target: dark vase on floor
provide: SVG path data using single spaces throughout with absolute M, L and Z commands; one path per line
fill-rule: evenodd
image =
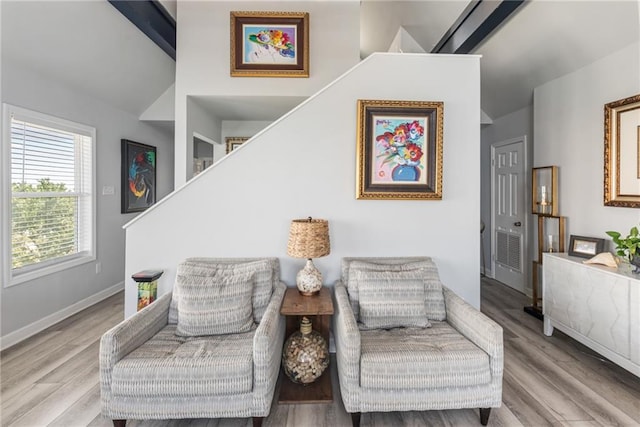
M 632 271 L 632 272 L 636 274 L 640 274 L 640 256 L 636 255 L 634 255 L 629 263 L 635 267 Z

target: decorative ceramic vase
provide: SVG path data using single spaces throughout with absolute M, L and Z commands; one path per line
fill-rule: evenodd
M 286 375 L 292 381 L 299 384 L 310 384 L 320 377 L 329 364 L 329 355 L 326 340 L 316 331 L 312 330 L 312 326 L 311 322 L 307 317 L 303 317 L 299 331 L 292 334 L 287 340 L 284 347 L 282 358 L 282 364 Z
M 302 295 L 309 296 L 319 293 L 323 285 L 322 282 L 322 273 L 316 268 L 311 259 L 308 259 L 304 268 L 297 273 L 296 280 L 296 284 L 299 291 Z
M 420 176 L 420 172 L 418 168 L 414 166 L 408 165 L 396 165 L 392 171 L 392 177 L 393 181 L 409 181 L 413 182 L 418 181 Z

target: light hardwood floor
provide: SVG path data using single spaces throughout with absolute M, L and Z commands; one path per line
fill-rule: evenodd
M 550 338 L 542 335 L 542 322 L 522 312 L 528 302 L 524 296 L 490 279 L 482 279 L 482 310 L 504 328 L 505 368 L 503 387 L 503 406 L 492 411 L 489 426 L 640 426 L 640 379 L 602 358 L 558 331 Z M 124 296 L 120 293 L 84 311 L 1 353 L 0 362 L 2 426 L 110 426 L 111 422 L 100 415 L 98 372 L 98 347 L 101 334 L 122 319 Z M 275 402 L 263 426 L 305 427 L 310 426 L 350 426 L 350 419 L 341 402 L 336 375 L 333 368 L 334 404 L 280 405 Z M 361 426 L 479 426 L 478 410 L 463 410 L 362 414 Z M 127 426 L 197 426 L 244 427 L 252 425 L 250 419 L 222 419 L 213 420 L 129 421 Z

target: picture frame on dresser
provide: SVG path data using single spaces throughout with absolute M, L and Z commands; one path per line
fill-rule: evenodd
M 571 235 L 568 253 L 571 256 L 590 258 L 602 252 L 604 248 L 604 239 L 600 238 L 587 237 L 583 236 Z

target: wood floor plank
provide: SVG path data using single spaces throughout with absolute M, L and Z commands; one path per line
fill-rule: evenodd
M 525 426 L 507 406 L 504 405 L 500 407 L 492 409 L 490 417 L 491 422 L 491 426 L 496 427 L 523 427 Z M 478 412 L 478 418 L 479 416 L 479 410 Z
M 560 366 L 547 359 L 542 351 L 520 340 L 513 340 L 506 343 L 514 349 L 513 353 L 518 354 L 523 362 L 537 373 L 541 377 L 552 383 L 555 387 L 571 397 L 569 398 L 597 421 L 605 425 L 631 425 L 637 422 L 617 407 L 581 382 L 581 380 L 571 375 Z M 574 419 L 569 417 L 569 421 Z
M 602 427 L 602 424 L 599 423 L 594 421 L 588 422 L 590 421 L 558 421 L 552 425 L 554 426 L 552 427 Z M 632 427 L 636 427 L 634 426 L 629 426 Z
M 28 427 L 48 425 L 65 412 L 68 408 L 72 406 L 93 388 L 98 381 L 99 369 L 96 363 L 88 368 L 79 370 L 77 375 L 72 379 L 46 398 L 37 404 L 28 412 L 10 424 L 11 427 Z
M 413 422 L 410 417 L 405 417 L 403 412 L 403 425 L 407 427 L 414 425 L 417 427 L 425 426 L 436 427 L 447 427 L 448 425 L 443 418 L 442 411 L 412 411 L 411 413 L 414 418 Z M 417 424 L 413 424 L 414 421 Z
M 1 365 L 2 369 L 10 369 L 12 365 L 9 365 L 12 361 L 17 360 L 27 355 L 31 358 L 35 356 L 36 352 L 43 352 L 54 347 L 49 345 L 48 341 L 53 339 L 62 332 L 61 331 L 48 329 L 41 332 L 2 351 L 0 354 Z
M 627 387 L 627 384 L 616 380 L 611 374 L 611 369 L 604 369 L 597 367 L 591 368 L 585 363 L 574 363 L 560 362 L 559 364 L 568 374 L 580 379 L 580 381 L 600 396 L 624 412 L 630 417 L 635 420 L 640 420 L 640 408 L 639 397 L 640 393 L 632 388 Z M 630 376 L 627 372 L 625 375 Z
M 523 310 L 513 310 L 515 309 L 500 310 L 494 307 L 485 307 L 483 312 L 502 326 L 503 330 L 507 330 L 517 337 L 531 342 L 531 344 L 545 351 L 548 357 L 557 362 L 576 362 L 575 357 L 569 352 L 557 346 L 561 342 L 558 338 L 550 337 L 550 340 L 542 334 L 542 322 L 525 313 Z M 536 323 L 539 324 L 540 331 L 535 330 Z M 511 338 L 503 338 L 505 342 Z
M 60 365 L 52 369 L 36 381 L 36 383 L 63 383 L 78 374 L 78 367 L 99 366 L 99 361 L 96 356 L 99 351 L 99 341 L 94 341 L 94 342 Z
M 90 424 L 95 417 L 95 414 L 100 412 L 100 387 L 98 383 L 59 416 L 55 418 L 52 422 L 48 424 L 48 427 L 67 427 L 76 425 L 79 426 L 86 426 Z
M 361 427 L 376 427 L 395 426 L 399 426 L 403 425 L 402 414 L 398 412 L 379 412 L 375 413 L 363 413 L 361 417 Z
M 1 424 L 3 426 L 7 426 L 31 410 L 37 402 L 41 401 L 50 395 L 62 386 L 62 384 L 50 384 L 34 384 L 20 394 L 8 399 L 2 399 Z
M 93 419 L 87 425 L 87 427 L 112 427 L 113 425 L 111 421 L 112 420 L 108 420 L 99 413 L 97 414 L 92 414 L 90 415 L 95 415 Z
M 82 348 L 75 346 L 64 346 L 55 349 L 45 357 L 37 360 L 32 363 L 24 363 L 14 370 L 3 369 L 2 383 L 0 387 L 0 393 L 4 399 L 9 399 L 23 392 L 45 375 L 52 370 L 58 367 L 82 351 Z
M 585 410 L 575 403 L 567 393 L 557 387 L 554 382 L 550 381 L 534 368 L 529 365 L 530 360 L 529 358 L 525 361 L 522 355 L 512 353 L 506 350 L 507 348 L 511 349 L 513 347 L 505 347 L 505 368 L 514 374 L 514 380 L 527 390 L 547 410 L 552 413 L 556 420 L 587 421 L 592 421 L 593 419 Z M 507 346 L 515 340 L 510 340 L 504 344 Z
M 551 426 L 556 419 L 554 415 L 522 386 L 514 377 L 510 370 L 505 370 L 503 377 L 503 405 L 510 409 L 510 411 L 524 426 L 532 426 L 547 427 Z

